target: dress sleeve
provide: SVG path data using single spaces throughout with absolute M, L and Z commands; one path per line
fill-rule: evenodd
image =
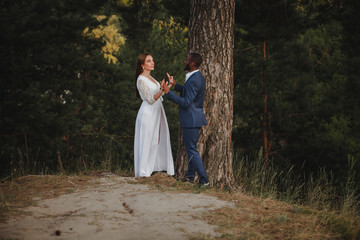
M 139 79 L 138 82 L 138 89 L 141 94 L 142 94 L 145 99 L 149 104 L 153 104 L 153 103 L 157 101 L 153 98 L 154 95 L 150 90 L 146 83 L 145 83 L 143 79 Z

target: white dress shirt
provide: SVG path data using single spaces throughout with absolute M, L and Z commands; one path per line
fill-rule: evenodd
M 186 77 L 185 82 L 189 79 L 191 75 L 199 71 L 199 69 L 197 70 L 195 70 L 191 72 L 186 73 Z

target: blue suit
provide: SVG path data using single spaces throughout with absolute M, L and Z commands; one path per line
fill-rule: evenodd
M 197 149 L 197 142 L 198 140 L 200 127 L 207 125 L 207 123 L 203 108 L 206 87 L 205 80 L 202 74 L 199 71 L 192 74 L 183 86 L 178 84 L 175 85 L 175 90 L 180 92 L 180 96 L 171 91 L 168 91 L 167 98 L 173 102 L 179 105 L 179 112 L 180 124 L 182 128 L 184 142 L 189 160 L 186 176 L 189 180 L 193 181 L 195 176 L 195 172 L 197 172 L 200 179 L 201 184 L 209 182 L 201 159 Z

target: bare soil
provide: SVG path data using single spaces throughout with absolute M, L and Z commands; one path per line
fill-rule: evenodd
M 174 192 L 165 192 L 144 184 L 138 184 L 135 178 L 121 177 L 109 174 L 96 177 L 79 178 L 75 177 L 56 178 L 36 176 L 20 178 L 17 184 L 26 183 L 34 183 L 40 178 L 43 183 L 53 182 L 53 188 L 49 189 L 45 184 L 39 190 L 38 186 L 32 186 L 40 192 L 33 192 L 34 196 L 25 195 L 22 204 L 29 205 L 16 212 L 8 212 L 0 226 L 0 239 L 130 239 L 185 239 L 197 236 L 215 237 L 221 235 L 214 231 L 215 226 L 209 224 L 201 219 L 202 214 L 207 211 L 227 207 L 234 207 L 233 203 L 217 199 L 216 197 L 201 194 Z M 27 191 L 24 186 L 16 186 Z M 177 181 L 169 177 L 169 181 Z M 76 186 L 80 179 L 80 185 Z
M 241 191 L 229 192 L 222 189 L 210 188 L 203 188 L 187 183 L 183 183 L 165 174 L 160 173 L 148 178 L 123 177 L 104 172 L 77 176 L 27 176 L 11 181 L 0 184 L 0 239 L 155 239 L 188 239 L 192 240 L 205 239 L 342 239 L 340 235 L 332 231 L 319 217 L 320 213 L 304 207 L 288 204 L 270 199 L 262 199 L 250 196 Z

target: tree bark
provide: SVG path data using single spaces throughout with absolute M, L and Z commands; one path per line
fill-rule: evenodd
M 266 53 L 266 39 L 265 41 L 264 39 L 262 48 L 263 54 L 262 74 L 263 80 L 263 89 L 264 105 L 262 123 L 262 130 L 263 136 L 264 150 L 265 165 L 267 166 L 269 163 L 269 156 L 271 148 L 272 142 L 272 135 L 271 124 L 270 113 L 268 107 L 268 91 L 267 87 L 266 68 L 266 62 L 267 58 Z
M 206 92 L 204 106 L 204 111 L 209 124 L 201 129 L 198 144 L 198 149 L 204 163 L 211 185 L 222 186 L 226 186 L 233 189 L 236 185 L 232 167 L 233 153 L 232 139 L 231 139 L 233 119 L 233 88 L 234 86 L 233 79 L 234 20 L 235 0 L 212 1 L 208 0 L 190 0 L 190 6 L 189 37 L 189 52 L 197 52 L 202 55 L 203 61 L 200 70 L 204 76 L 206 81 Z M 185 173 L 188 161 L 180 130 L 176 167 L 178 176 Z
M 58 149 L 57 152 L 57 162 L 59 167 L 62 173 L 64 170 L 63 165 L 61 159 L 60 151 Z

